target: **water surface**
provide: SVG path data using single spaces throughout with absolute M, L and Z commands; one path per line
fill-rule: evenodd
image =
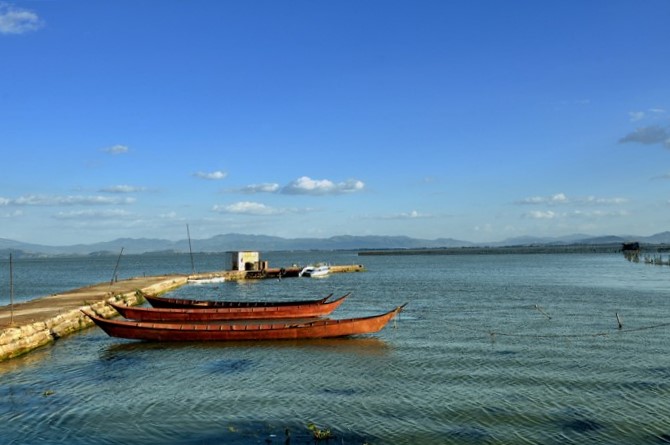
M 95 327 L 18 359 L 0 363 L 0 444 L 285 444 L 287 428 L 293 444 L 311 443 L 308 422 L 330 429 L 339 444 L 613 444 L 656 444 L 670 442 L 669 268 L 631 263 L 614 254 L 413 256 L 360 257 L 343 251 L 265 254 L 273 267 L 324 260 L 336 264 L 363 263 L 368 272 L 331 275 L 322 279 L 294 278 L 182 287 L 172 295 L 234 299 L 307 298 L 352 292 L 351 297 L 332 316 L 372 315 L 409 301 L 406 311 L 379 334 L 360 338 L 299 342 L 153 344 L 111 338 Z M 93 262 L 87 259 L 44 259 L 16 265 L 18 298 L 30 298 L 110 279 L 118 258 L 102 257 Z M 188 273 L 192 268 L 188 255 L 123 257 L 119 270 L 121 278 L 146 274 Z M 229 268 L 225 255 L 197 255 L 195 266 L 201 271 Z M 616 313 L 624 325 L 618 330 Z

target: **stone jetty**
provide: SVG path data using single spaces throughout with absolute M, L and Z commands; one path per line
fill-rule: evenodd
M 92 321 L 81 312 L 83 308 L 107 318 L 117 315 L 115 310 L 106 304 L 110 301 L 123 301 L 130 305 L 135 305 L 143 301 L 140 291 L 146 293 L 163 293 L 186 284 L 188 276 L 161 276 L 134 278 L 111 283 L 102 283 L 49 296 L 14 305 L 13 309 L 9 306 L 0 307 L 0 361 L 18 356 L 50 343 L 60 338 L 93 325 Z
M 110 318 L 119 315 L 106 303 L 123 301 L 126 305 L 136 305 L 144 302 L 142 294 L 162 294 L 187 284 L 189 279 L 196 279 L 222 277 L 231 281 L 249 279 L 272 278 L 275 274 L 267 274 L 260 276 L 254 271 L 222 271 L 189 275 L 173 275 L 138 277 L 107 283 L 101 283 L 13 305 L 0 307 L 0 361 L 16 357 L 53 342 L 60 338 L 94 325 L 92 321 L 81 312 L 83 308 L 106 318 Z M 339 266 L 331 266 L 331 273 L 355 272 L 364 271 L 363 265 L 351 265 Z

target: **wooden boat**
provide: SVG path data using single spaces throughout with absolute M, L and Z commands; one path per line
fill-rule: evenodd
M 144 297 L 154 308 L 191 308 L 195 309 L 220 308 L 237 308 L 278 307 L 316 305 L 324 304 L 334 294 L 331 294 L 322 299 L 310 300 L 282 301 L 228 301 L 206 300 L 199 300 L 159 297 L 150 295 L 144 295 Z
M 90 319 L 110 336 L 128 339 L 151 341 L 226 341 L 267 340 L 291 340 L 341 337 L 374 333 L 384 328 L 389 321 L 402 311 L 406 304 L 380 315 L 359 318 L 341 319 L 326 319 L 301 323 L 267 323 L 255 324 L 207 323 L 203 324 L 193 323 L 159 323 L 122 320 L 110 320 L 99 317 L 87 311 L 82 310 Z
M 319 304 L 287 305 L 279 306 L 241 307 L 180 308 L 131 307 L 110 303 L 111 306 L 125 318 L 141 321 L 206 321 L 268 319 L 315 318 L 327 316 L 340 306 L 349 295 L 349 293 L 337 299 Z

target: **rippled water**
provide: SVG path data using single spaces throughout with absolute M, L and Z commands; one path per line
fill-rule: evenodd
M 213 344 L 155 344 L 113 339 L 95 327 L 18 359 L 0 363 L 0 444 L 285 444 L 287 428 L 291 444 L 313 443 L 307 424 L 312 421 L 337 437 L 329 443 L 360 444 L 653 444 L 670 443 L 669 268 L 627 262 L 619 255 L 495 255 L 359 257 L 352 253 L 314 252 L 264 255 L 274 267 L 320 260 L 337 264 L 364 263 L 368 272 L 332 275 L 323 279 L 284 279 L 222 284 L 215 287 L 183 287 L 172 294 L 235 299 L 305 298 L 353 292 L 334 315 L 344 317 L 381 313 L 401 303 L 410 302 L 400 318 L 372 337 L 320 341 Z M 29 298 L 31 287 L 45 294 L 110 279 L 117 258 L 101 258 L 97 264 L 73 259 L 43 260 L 17 265 L 24 282 L 23 298 Z M 189 256 L 174 255 L 163 257 L 136 256 L 121 259 L 121 277 L 192 270 Z M 228 268 L 226 256 L 197 256 L 196 266 L 201 271 Z M 616 313 L 624 325 L 618 330 Z M 39 279 L 49 275 L 49 284 Z

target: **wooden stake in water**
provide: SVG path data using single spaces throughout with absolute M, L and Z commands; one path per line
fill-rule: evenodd
M 622 329 L 623 325 L 618 313 L 619 312 L 615 313 L 618 324 L 618 329 Z
M 194 265 L 193 254 L 191 245 L 191 241 L 190 234 L 189 225 L 187 223 L 187 233 L 189 245 L 189 249 L 191 262 L 192 268 L 192 272 L 194 275 L 195 271 Z
M 551 316 L 550 316 L 540 307 L 536 304 L 535 307 L 535 309 L 546 317 L 547 319 L 551 319 Z
M 13 320 L 14 316 L 13 307 L 14 302 L 13 295 L 14 290 L 13 287 L 13 267 L 12 254 L 10 253 L 9 257 L 10 279 L 10 324 L 13 324 Z
M 124 248 L 122 247 L 118 258 L 116 263 L 113 275 L 110 282 L 110 285 L 111 287 L 117 278 L 117 273 L 120 261 Z

